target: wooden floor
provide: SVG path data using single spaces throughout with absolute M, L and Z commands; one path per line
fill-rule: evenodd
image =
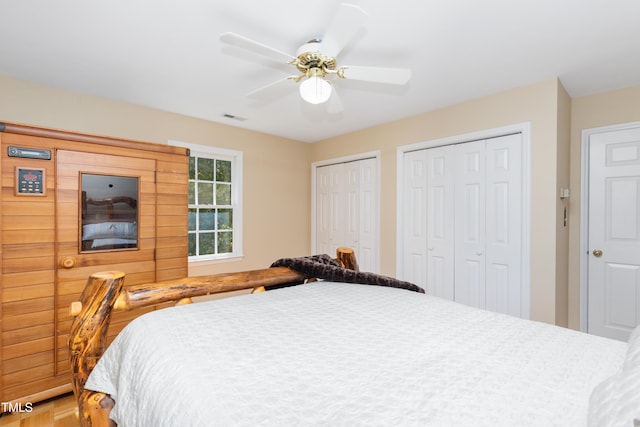
M 0 418 L 0 427 L 80 427 L 75 415 L 77 406 L 75 398 L 71 393 L 58 398 L 34 404 L 32 412 L 14 413 L 3 414 Z

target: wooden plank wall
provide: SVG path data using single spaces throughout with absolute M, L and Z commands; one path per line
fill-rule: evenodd
M 152 270 L 127 273 L 127 285 L 187 277 L 187 250 L 188 157 L 184 153 L 166 152 L 154 145 L 126 141 L 109 144 L 98 138 L 97 142 L 8 133 L 0 133 L 2 147 L 0 212 L 0 331 L 2 335 L 0 350 L 1 373 L 0 381 L 2 401 L 38 401 L 70 390 L 70 378 L 68 373 L 67 336 L 71 320 L 68 314 L 69 303 L 78 298 L 90 272 L 117 268 L 118 264 L 100 266 L 100 257 L 96 256 L 95 265 L 64 271 L 67 276 L 58 273 L 56 217 L 56 150 L 60 149 L 156 160 L 155 210 L 155 239 L 145 242 L 146 246 L 155 245 L 155 263 L 150 263 Z M 45 196 L 19 196 L 15 195 L 14 176 L 16 166 L 38 168 L 47 167 Z M 9 157 L 6 148 L 11 145 L 52 150 L 52 161 Z M 109 335 L 113 337 L 125 324 L 140 313 L 126 313 L 113 320 Z M 59 283 L 59 277 L 75 276 L 71 280 Z
M 2 182 L 3 162 L 0 160 L 0 335 L 4 329 L 4 324 L 3 317 L 4 319 L 3 307 L 4 303 L 3 292 L 3 261 L 4 257 L 3 252 L 2 234 L 3 226 L 2 203 Z M 3 394 L 1 390 L 4 390 L 3 373 L 3 348 L 4 346 L 0 340 L 0 401 L 2 401 Z M 4 150 L 5 145 L 3 143 L 3 136 L 0 132 L 0 147 Z
M 54 332 L 55 234 L 55 178 L 51 161 L 8 157 L 6 148 L 10 145 L 22 145 L 23 139 L 16 140 L 9 134 L 3 134 L 2 145 L 2 240 L 3 256 L 2 273 L 3 283 L 2 306 L 2 400 L 7 401 L 25 392 L 56 387 L 52 380 Z M 44 166 L 46 161 L 46 196 L 15 196 L 15 170 L 16 166 L 39 168 Z

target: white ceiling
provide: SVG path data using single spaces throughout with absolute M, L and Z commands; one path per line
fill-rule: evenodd
M 361 6 L 369 15 L 365 27 L 337 58 L 339 64 L 412 68 L 411 83 L 401 87 L 344 80 L 335 82 L 344 110 L 341 114 L 328 114 L 325 106 L 312 106 L 301 101 L 294 81 L 267 92 L 258 100 L 245 97 L 248 92 L 294 73 L 294 68 L 219 42 L 219 33 L 231 31 L 294 55 L 298 47 L 313 38 L 321 37 L 341 1 L 257 0 L 117 0 L 103 1 L 71 0 L 3 0 L 0 30 L 0 74 L 308 142 L 312 142 L 451 105 L 523 85 L 559 77 L 572 98 L 640 84 L 640 0 L 351 0 L 347 2 Z M 244 121 L 225 118 L 224 113 L 241 117 Z

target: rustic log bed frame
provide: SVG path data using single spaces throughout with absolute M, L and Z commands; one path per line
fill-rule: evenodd
M 69 353 L 72 376 L 72 388 L 78 403 L 79 423 L 84 427 L 99 427 L 116 426 L 115 422 L 109 419 L 109 413 L 116 402 L 107 394 L 83 389 L 88 377 L 106 348 L 107 331 L 113 311 L 128 311 L 138 308 L 173 302 L 178 305 L 191 303 L 193 297 L 203 296 L 218 293 L 241 290 L 263 291 L 265 287 L 313 279 L 305 276 L 286 267 L 276 267 L 264 269 L 181 279 L 124 287 L 125 274 L 118 271 L 109 271 L 92 274 L 89 278 L 80 300 L 71 304 L 70 313 L 74 318 L 71 328 L 69 342 Z M 353 249 L 341 247 L 337 249 L 336 260 L 345 268 L 358 271 L 358 266 Z

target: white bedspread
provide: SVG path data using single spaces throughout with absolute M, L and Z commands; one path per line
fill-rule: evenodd
M 136 319 L 115 339 L 89 378 L 86 388 L 110 393 L 117 403 L 111 414 L 120 427 L 133 426 L 492 426 L 586 426 L 590 392 L 599 382 L 621 371 L 627 344 L 557 327 L 480 310 L 410 291 L 376 286 L 320 282 L 301 286 L 156 311 Z

